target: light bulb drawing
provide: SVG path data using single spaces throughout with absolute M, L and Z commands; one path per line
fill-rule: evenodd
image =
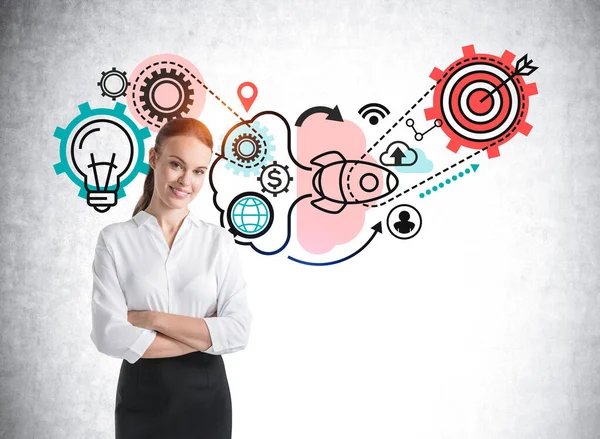
M 129 132 L 113 120 L 106 118 L 92 120 L 82 125 L 75 134 L 71 143 L 71 159 L 76 170 L 83 178 L 84 186 L 87 192 L 87 204 L 100 212 L 105 212 L 117 204 L 117 192 L 120 186 L 121 179 L 131 167 L 135 151 L 132 137 Z
M 124 114 L 126 106 L 118 101 L 113 108 L 91 108 L 87 101 L 78 106 L 80 114 L 73 118 L 66 128 L 56 127 L 54 137 L 60 139 L 60 161 L 54 164 L 54 170 L 57 175 L 66 174 L 72 182 L 80 188 L 78 196 L 86 200 L 87 204 L 99 212 L 106 212 L 117 203 L 118 199 L 126 196 L 124 188 L 135 179 L 139 173 L 147 174 L 150 168 L 144 161 L 145 152 L 144 140 L 151 136 L 148 128 L 138 128 L 134 122 Z

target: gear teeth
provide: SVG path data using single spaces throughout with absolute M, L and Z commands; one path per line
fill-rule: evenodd
M 194 99 L 192 99 L 194 92 L 191 81 L 187 79 L 185 73 L 177 71 L 175 67 L 171 67 L 167 72 L 167 68 L 163 67 L 158 70 L 154 70 L 149 76 L 143 79 L 143 84 L 140 88 L 140 106 L 148 115 L 148 117 L 156 120 L 161 124 L 166 120 L 172 120 L 182 116 L 190 112 Z M 181 105 L 172 111 L 166 112 L 162 111 L 158 108 L 156 108 L 148 92 L 154 84 L 165 78 L 170 78 L 179 84 L 183 90 L 183 97 Z
M 533 126 L 525 121 L 522 121 L 520 125 L 519 126 L 519 132 L 524 135 L 527 136 L 528 136 L 533 127 Z
M 424 112 L 426 120 L 437 119 L 442 117 L 439 110 L 435 107 L 431 107 L 424 110 Z
M 126 107 L 126 105 L 121 103 L 116 103 L 114 108 L 114 112 L 117 113 L 122 114 L 124 115 Z
M 91 118 L 95 119 L 98 116 L 106 116 L 114 118 L 120 121 L 135 137 L 134 141 L 137 147 L 137 158 L 136 162 L 126 178 L 120 182 L 120 186 L 121 190 L 118 191 L 117 198 L 121 198 L 125 196 L 123 188 L 129 184 L 140 172 L 147 174 L 148 164 L 143 161 L 145 155 L 144 140 L 152 135 L 147 127 L 141 129 L 137 127 L 134 121 L 124 114 L 125 105 L 121 103 L 116 103 L 114 108 L 98 108 L 92 109 L 87 101 L 78 105 L 79 115 L 72 119 L 66 128 L 57 126 L 54 132 L 54 136 L 60 140 L 59 153 L 60 157 L 60 161 L 53 166 L 54 170 L 57 175 L 66 173 L 70 180 L 79 187 L 78 196 L 86 200 L 88 191 L 83 180 L 71 169 L 68 158 L 72 145 L 68 143 L 72 133 L 82 125 L 86 120 Z
M 66 139 L 66 137 L 68 137 L 67 131 L 61 127 L 57 126 L 55 129 L 53 136 L 60 139 Z
M 88 117 L 91 113 L 91 108 L 88 102 L 84 102 L 78 106 L 79 112 L 80 110 L 80 115 L 83 116 Z
M 463 56 L 466 57 L 471 57 L 476 55 L 476 51 L 475 50 L 474 45 L 468 45 L 462 47 Z
M 500 156 L 499 147 L 498 145 L 493 145 L 495 146 L 488 147 L 487 151 L 488 157 L 489 158 L 491 159 Z
M 524 91 L 527 96 L 537 95 L 538 93 L 538 91 L 536 83 L 535 82 L 533 83 L 529 83 L 525 85 L 525 89 Z
M 57 162 L 59 163 L 54 164 L 54 170 L 57 175 L 61 174 L 62 173 L 67 172 L 69 166 L 62 162 Z
M 242 133 L 235 138 L 232 144 L 232 148 L 231 148 L 233 155 L 238 162 L 245 163 L 250 163 L 255 162 L 262 152 L 262 148 L 258 139 L 254 134 Z M 249 155 L 247 157 L 243 156 L 239 149 L 239 144 L 246 140 L 253 144 L 255 150 Z
M 126 92 L 127 88 L 131 85 L 127 78 L 126 72 L 124 71 L 122 72 L 118 71 L 116 67 L 112 67 L 108 72 L 102 70 L 102 75 L 100 81 L 97 82 L 97 86 L 99 86 L 102 92 L 102 97 L 110 97 L 114 101 L 119 97 L 126 96 Z M 108 77 L 112 76 L 118 76 L 121 81 L 123 85 L 122 89 L 118 91 L 111 91 L 106 88 L 105 83 Z
M 435 67 L 432 71 L 429 76 L 430 78 L 436 81 L 438 81 L 442 78 L 443 74 L 443 70 L 442 72 L 439 68 Z
M 262 171 L 258 179 L 261 185 L 263 192 L 268 192 L 275 197 L 276 197 L 278 193 L 284 192 L 288 192 L 288 188 L 290 183 L 293 179 L 290 174 L 288 165 L 283 165 L 279 164 L 275 159 L 271 164 L 262 167 Z M 268 175 L 270 168 L 277 168 L 281 169 L 286 176 L 286 180 L 282 187 L 277 188 L 272 190 L 266 187 L 263 181 L 263 176 Z
M 268 133 L 268 127 L 255 120 L 251 124 L 249 120 L 237 125 L 225 138 L 227 139 L 222 142 L 224 154 L 233 166 L 243 168 L 244 175 L 247 176 L 251 174 L 258 175 L 263 167 L 275 158 L 269 153 L 275 149 L 273 143 L 274 137 Z M 238 144 L 246 139 L 252 141 L 257 150 L 247 156 L 242 155 L 238 149 Z
M 457 153 L 461 146 L 461 143 L 455 139 L 451 139 L 448 143 L 446 148 L 455 153 Z
M 137 135 L 141 138 L 144 139 L 151 137 L 151 135 L 150 131 L 148 127 L 144 127 L 144 128 L 140 130 L 138 129 Z M 145 167 L 149 165 L 144 163 Z
M 501 59 L 504 63 L 508 64 L 512 64 L 513 61 L 515 57 L 515 54 L 507 50 L 505 50 L 501 57 Z

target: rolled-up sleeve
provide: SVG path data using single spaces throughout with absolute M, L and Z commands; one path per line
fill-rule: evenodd
M 91 309 L 92 313 L 92 329 L 90 336 L 98 351 L 112 357 L 126 360 L 132 364 L 138 360 L 152 343 L 156 336 L 156 331 L 134 326 L 128 321 L 127 316 L 128 309 L 125 297 L 118 280 L 114 259 L 107 247 L 102 231 L 99 235 L 95 251 L 95 255 L 92 266 L 93 276 L 93 285 Z
M 231 353 L 244 349 L 248 343 L 252 318 L 252 314 L 249 308 L 247 294 L 247 285 L 244 277 L 239 255 L 233 236 L 227 233 L 224 253 L 224 257 L 221 261 L 221 274 L 216 274 L 219 281 L 217 304 L 217 316 L 204 318 L 209 330 L 212 343 L 211 347 L 201 352 L 216 355 Z

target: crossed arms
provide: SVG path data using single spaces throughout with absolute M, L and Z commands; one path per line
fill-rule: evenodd
M 156 336 L 141 358 L 153 358 L 174 357 L 197 351 L 204 351 L 212 346 L 212 342 L 207 324 L 204 319 L 155 311 L 128 311 L 128 321 L 134 326 L 156 331 Z M 216 312 L 211 317 L 216 317 Z
M 235 352 L 245 348 L 248 342 L 252 318 L 252 314 L 248 306 L 246 291 L 247 287 L 242 272 L 238 254 L 232 236 L 225 244 L 225 257 L 220 259 L 221 263 L 218 272 L 218 292 L 216 314 L 204 318 L 179 315 L 149 310 L 129 310 L 117 276 L 115 260 L 105 243 L 101 232 L 98 241 L 93 265 L 92 324 L 91 338 L 99 351 L 112 357 L 124 359 L 133 364 L 140 358 L 159 358 L 183 355 L 195 351 L 200 351 L 214 355 L 218 355 Z

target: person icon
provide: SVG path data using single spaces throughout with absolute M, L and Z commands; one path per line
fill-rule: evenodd
M 394 223 L 394 228 L 398 233 L 405 234 L 412 232 L 415 226 L 414 222 L 409 221 L 410 217 L 410 213 L 406 210 L 402 210 L 399 214 L 399 221 Z
M 420 232 L 422 225 L 422 218 L 420 212 L 414 207 L 408 204 L 401 204 L 396 206 L 388 213 L 387 220 L 387 226 L 391 235 L 398 239 L 403 240 L 411 239 Z

